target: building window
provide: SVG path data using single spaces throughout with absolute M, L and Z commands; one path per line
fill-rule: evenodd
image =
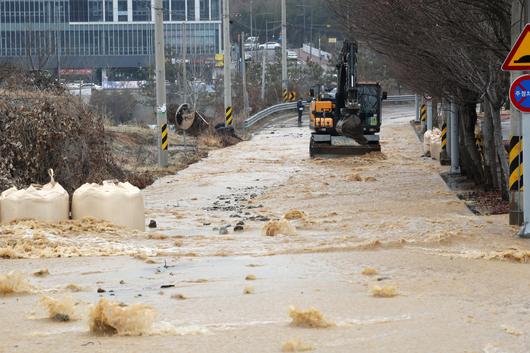
M 195 19 L 195 0 L 187 0 L 187 10 L 188 8 L 187 15 L 187 20 L 190 21 L 194 21 Z
M 220 0 L 211 0 L 211 20 L 220 20 Z
M 211 0 L 200 0 L 200 20 L 209 20 L 209 1 Z
M 101 0 L 89 0 L 88 7 L 88 21 L 93 22 L 98 22 L 103 20 L 103 1 Z
M 70 0 L 70 21 L 73 22 L 87 22 L 88 20 L 88 0 Z
M 105 2 L 105 21 L 110 22 L 114 21 L 113 20 L 113 4 L 112 0 L 104 0 Z
M 150 0 L 138 0 L 133 2 L 133 21 L 150 21 L 151 19 L 151 4 Z
M 184 21 L 186 16 L 185 15 L 185 0 L 171 0 L 171 20 L 174 21 Z
M 128 10 L 127 1 L 128 0 L 118 0 L 118 11 L 126 11 Z
M 163 20 L 165 21 L 169 21 L 170 19 L 170 15 L 169 0 L 163 0 Z

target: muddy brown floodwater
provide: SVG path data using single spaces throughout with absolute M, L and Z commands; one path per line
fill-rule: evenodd
M 163 177 L 145 191 L 147 218 L 156 220 L 159 228 L 143 233 L 91 220 L 52 225 L 29 221 L 0 227 L 0 353 L 27 352 L 263 352 L 300 351 L 331 352 L 469 352 L 529 352 L 530 342 L 530 301 L 526 293 L 530 290 L 530 244 L 515 237 L 517 229 L 507 226 L 507 216 L 476 216 L 449 190 L 438 174 L 444 170 L 437 162 L 422 158 L 421 145 L 409 124 L 413 114 L 411 107 L 386 107 L 382 139 L 383 152 L 360 157 L 308 158 L 309 129 L 296 127 L 294 117 L 265 128 L 252 139 L 229 148 L 212 152 L 209 157 L 173 176 Z M 311 324 L 324 321 L 330 325 Z

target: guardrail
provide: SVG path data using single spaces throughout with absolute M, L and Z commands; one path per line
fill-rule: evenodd
M 297 102 L 290 102 L 288 103 L 284 103 L 272 106 L 261 111 L 248 118 L 244 123 L 245 128 L 249 128 L 260 121 L 274 114 L 281 112 L 292 110 L 296 110 L 297 106 Z M 401 95 L 399 96 L 389 96 L 384 102 L 415 102 L 415 95 Z
M 269 116 L 279 112 L 287 111 L 292 110 L 296 110 L 297 102 L 291 102 L 289 103 L 284 103 L 272 106 L 261 111 L 255 114 L 249 118 L 245 121 L 245 128 L 248 128 L 265 118 L 269 117 Z

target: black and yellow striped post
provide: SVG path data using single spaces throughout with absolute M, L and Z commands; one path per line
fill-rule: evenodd
M 420 120 L 422 123 L 426 123 L 427 119 L 427 108 L 425 104 L 422 104 L 420 110 Z
M 162 125 L 161 132 L 162 137 L 161 140 L 161 149 L 164 151 L 168 151 L 169 142 L 168 139 L 168 126 L 169 125 L 166 124 Z
M 442 151 L 441 149 L 440 160 L 440 164 L 443 165 L 450 165 L 450 160 L 448 150 L 448 129 L 447 124 L 445 121 L 442 125 L 441 145 Z
M 447 124 L 444 122 L 442 126 L 441 144 L 442 150 L 443 151 L 447 151 Z
M 230 106 L 226 108 L 225 119 L 225 126 L 228 127 L 232 126 L 233 124 L 233 108 Z
M 522 141 L 521 137 L 517 136 L 513 136 L 510 142 L 509 165 L 510 169 L 509 186 L 510 191 L 516 192 L 523 190 L 523 156 Z
M 283 100 L 284 102 L 288 102 L 289 100 L 290 92 L 286 89 L 284 89 L 282 94 L 283 96 Z

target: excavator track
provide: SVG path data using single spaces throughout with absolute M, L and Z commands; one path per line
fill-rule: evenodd
M 381 152 L 381 145 L 378 143 L 372 143 L 364 145 L 357 145 L 353 146 L 345 145 L 333 145 L 329 142 L 315 142 L 313 135 L 311 138 L 309 150 L 310 155 L 312 158 L 319 155 L 362 155 L 373 152 Z

